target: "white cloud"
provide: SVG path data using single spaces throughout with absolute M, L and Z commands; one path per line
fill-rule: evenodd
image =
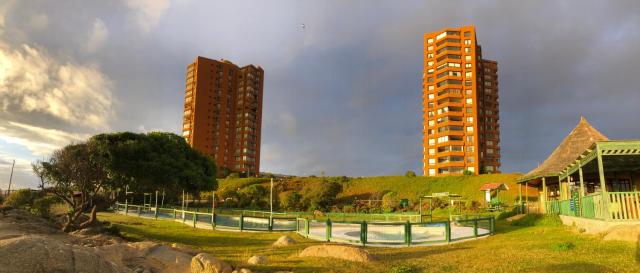
M 102 47 L 106 40 L 108 36 L 109 32 L 106 26 L 102 20 L 96 18 L 90 31 L 89 34 L 86 46 L 86 50 L 91 53 L 95 52 Z
M 45 128 L 22 123 L 10 121 L 0 126 L 0 139 L 8 143 L 20 145 L 26 147 L 33 155 L 40 156 L 48 156 L 56 149 L 73 142 L 79 142 L 87 139 L 90 135 L 80 134 L 76 134 L 54 129 Z
M 125 0 L 126 5 L 134 12 L 135 16 L 135 20 L 138 25 L 143 32 L 148 32 L 157 25 L 168 9 L 170 5 L 169 0 Z
M 108 77 L 95 67 L 80 65 L 68 62 L 64 63 L 50 57 L 46 50 L 24 45 L 16 49 L 0 44 L 0 106 L 3 111 L 16 110 L 31 113 L 42 113 L 72 124 L 95 129 L 101 128 L 108 128 L 109 119 L 112 115 L 111 107 L 113 103 L 112 94 L 112 84 Z

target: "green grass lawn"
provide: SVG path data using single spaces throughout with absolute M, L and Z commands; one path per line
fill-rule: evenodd
M 535 226 L 525 227 L 512 226 L 502 221 L 497 221 L 497 234 L 491 237 L 443 246 L 436 246 L 401 248 L 366 248 L 379 259 L 375 262 L 364 264 L 326 258 L 298 258 L 297 254 L 305 247 L 319 243 L 299 236 L 293 233 L 288 234 L 301 243 L 293 247 L 273 249 L 270 245 L 283 233 L 230 232 L 195 229 L 177 222 L 145 219 L 109 213 L 100 213 L 99 218 L 110 222 L 119 228 L 124 236 L 133 240 L 151 240 L 186 244 L 210 253 L 231 263 L 236 266 L 242 266 L 262 272 L 271 272 L 281 270 L 290 270 L 297 272 L 391 272 L 401 266 L 414 270 L 404 272 L 640 272 L 640 245 L 626 242 L 605 242 L 596 237 L 577 234 L 567 227 L 550 224 L 544 221 Z M 261 255 L 269 257 L 270 263 L 264 266 L 249 266 L 243 263 L 252 255 Z

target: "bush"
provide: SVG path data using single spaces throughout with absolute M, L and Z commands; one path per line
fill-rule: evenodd
M 317 183 L 308 183 L 304 186 L 303 190 L 302 199 L 302 204 L 309 210 L 321 210 L 326 211 L 329 207 L 335 203 L 336 196 L 343 190 L 341 183 L 333 182 L 322 181 Z
M 382 198 L 382 207 L 385 212 L 391 212 L 395 210 L 396 210 L 399 205 L 399 201 L 398 194 L 394 192 L 387 192 Z
M 240 178 L 240 174 L 238 173 L 233 172 L 235 173 L 231 173 L 225 178 L 230 179 L 235 179 Z
M 30 189 L 22 189 L 12 193 L 4 200 L 3 204 L 16 208 L 23 208 L 31 206 L 32 200 L 33 202 L 33 197 Z
M 575 248 L 575 244 L 574 244 L 571 242 L 564 242 L 556 244 L 553 248 L 558 251 L 567 251 L 571 250 Z
M 354 213 L 355 211 L 355 210 L 354 206 L 350 205 L 346 205 L 342 207 L 342 212 L 345 213 Z
M 38 198 L 33 201 L 33 205 L 31 208 L 31 212 L 36 215 L 42 217 L 49 218 L 51 215 L 51 209 L 52 205 L 56 204 L 61 202 L 61 201 L 58 197 L 54 196 L 43 196 L 45 197 Z
M 406 172 L 405 175 L 405 176 L 410 178 L 415 177 L 416 177 L 416 173 L 413 171 L 410 170 Z
M 300 208 L 300 204 L 302 197 L 299 193 L 292 191 L 286 191 L 288 192 L 284 192 L 279 195 L 280 202 L 280 208 L 287 210 L 292 210 L 294 211 L 299 209 Z
M 464 170 L 463 173 L 463 175 L 467 176 L 474 175 L 474 172 L 468 170 Z
M 514 207 L 512 210 L 506 211 L 501 212 L 496 218 L 498 220 L 503 220 L 510 217 L 517 215 L 519 213 L 518 208 L 519 207 Z
M 390 269 L 390 273 L 416 273 L 420 272 L 419 269 L 413 266 L 401 265 L 397 266 L 395 266 Z

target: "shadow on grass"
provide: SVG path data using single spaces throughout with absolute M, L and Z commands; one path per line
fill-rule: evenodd
M 533 271 L 539 271 L 538 270 L 545 272 L 582 272 L 586 273 L 587 272 L 591 273 L 608 272 L 615 272 L 613 269 L 605 266 L 593 263 L 585 262 L 574 262 L 572 263 L 556 264 L 548 265 L 543 267 L 537 268 Z
M 423 249 L 409 248 L 405 248 L 400 251 L 391 253 L 377 254 L 373 254 L 376 256 L 385 260 L 399 260 L 419 258 L 424 258 L 429 256 L 456 251 L 471 249 L 471 247 L 445 246 L 428 246 Z

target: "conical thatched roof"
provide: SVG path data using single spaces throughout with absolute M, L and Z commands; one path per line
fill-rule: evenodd
M 554 176 L 573 161 L 596 141 L 606 141 L 608 138 L 592 127 L 584 117 L 581 117 L 580 121 L 576 127 L 571 132 L 559 145 L 545 161 L 536 168 L 532 170 L 519 180 L 522 181 L 534 178 L 540 176 Z

